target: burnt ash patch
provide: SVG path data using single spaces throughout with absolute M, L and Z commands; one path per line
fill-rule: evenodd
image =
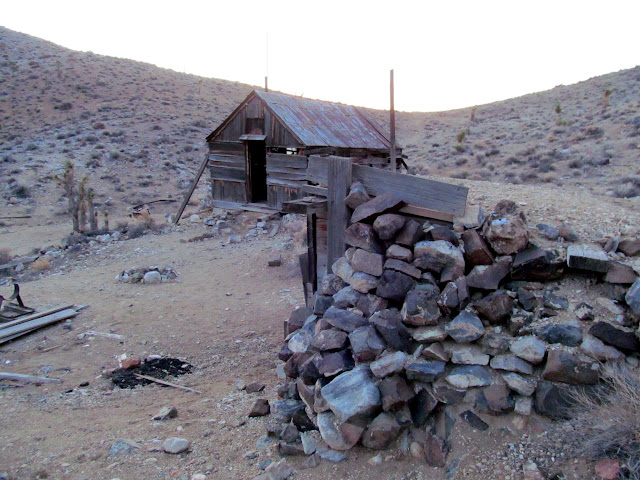
M 135 374 L 143 375 L 159 379 L 165 379 L 169 377 L 175 377 L 189 373 L 193 370 L 193 366 L 186 362 L 176 358 L 161 358 L 146 361 L 138 367 L 129 369 L 121 369 L 117 370 L 112 374 L 111 379 L 113 384 L 121 388 L 134 388 L 139 385 L 147 385 L 154 382 L 135 376 Z

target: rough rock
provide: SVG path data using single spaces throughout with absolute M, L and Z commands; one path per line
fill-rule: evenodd
M 320 332 L 314 336 L 311 345 L 321 351 L 342 349 L 346 346 L 348 339 L 348 335 L 343 331 L 335 329 L 328 329 Z
M 525 223 L 521 217 L 513 214 L 501 215 L 492 214 L 485 225 L 484 231 L 484 235 L 487 241 L 495 252 L 501 255 L 508 255 L 517 253 L 526 247 L 529 239 L 529 233 Z
M 492 383 L 492 379 L 488 370 L 482 366 L 463 366 L 459 367 L 455 367 L 445 378 L 447 382 L 456 388 L 467 389 L 465 388 L 486 386 Z
M 356 306 L 367 317 L 369 317 L 378 311 L 386 309 L 388 305 L 388 301 L 384 299 L 373 294 L 367 294 L 365 295 L 361 295 Z
M 517 253 L 514 259 L 511 272 L 511 278 L 515 280 L 534 281 L 549 281 L 561 278 L 564 273 L 565 267 L 565 262 L 557 253 L 533 246 Z
M 472 288 L 476 288 L 486 290 L 496 290 L 500 286 L 500 282 L 509 274 L 511 267 L 510 257 L 505 257 L 503 261 L 498 261 L 491 265 L 479 265 L 474 267 L 466 277 L 467 285 Z
M 278 442 L 278 454 L 282 456 L 303 456 L 305 455 L 303 446 L 299 443 L 294 443 Z
M 461 418 L 475 429 L 481 431 L 486 431 L 490 426 L 485 422 L 472 411 L 471 410 L 467 410 L 460 414 Z
M 269 267 L 277 267 L 282 265 L 282 256 L 280 252 L 273 252 L 269 255 L 267 263 Z
M 422 240 L 423 233 L 421 224 L 415 220 L 411 219 L 407 219 L 403 227 L 399 232 L 396 237 L 395 242 L 400 245 L 405 246 L 412 248 L 416 243 Z
M 388 413 L 384 412 L 376 417 L 368 426 L 363 435 L 361 441 L 363 446 L 371 449 L 375 449 L 379 450 L 388 448 L 391 443 L 399 434 L 402 428 L 398 423 L 394 416 Z
M 604 480 L 616 480 L 620 476 L 621 467 L 620 460 L 616 459 L 606 458 L 602 458 L 595 464 L 595 472 L 598 478 Z
M 476 409 L 481 412 L 497 415 L 513 410 L 515 403 L 513 396 L 504 384 L 493 384 L 481 390 L 477 398 L 476 405 Z
M 470 312 L 462 311 L 456 318 L 445 325 L 445 332 L 457 342 L 471 342 L 476 340 L 484 334 L 485 330 L 479 318 Z
M 329 411 L 318 414 L 317 419 L 318 428 L 321 436 L 324 441 L 331 448 L 335 450 L 342 451 L 350 449 L 357 443 L 360 438 L 360 436 L 354 438 L 354 436 L 346 437 L 342 432 L 340 428 L 341 424 L 333 413 Z
M 395 350 L 402 351 L 408 351 L 411 338 L 409 332 L 402 322 L 402 318 L 399 312 L 394 309 L 387 309 L 376 313 L 370 318 L 370 322 L 374 325 L 379 334 L 384 340 L 388 346 Z
M 301 328 L 294 332 L 288 341 L 288 347 L 292 352 L 297 353 L 302 353 L 306 352 L 313 338 L 313 333 L 305 328 Z
M 476 345 L 455 344 L 450 346 L 451 362 L 455 364 L 470 365 L 488 365 L 490 359 L 489 355 L 485 354 L 480 347 Z
M 330 273 L 323 278 L 321 286 L 321 290 L 322 294 L 327 295 L 334 295 L 339 291 L 346 286 L 346 283 L 338 276 L 332 273 Z
M 414 397 L 415 393 L 412 388 L 408 385 L 405 379 L 400 375 L 393 375 L 384 378 L 379 384 L 379 388 L 382 398 L 382 407 L 384 411 L 396 411 L 403 407 L 406 403 Z
M 449 405 L 455 405 L 462 401 L 467 392 L 467 390 L 463 388 L 455 388 L 442 380 L 432 383 L 432 389 L 433 397 L 439 402 Z
M 599 339 L 606 344 L 610 345 L 625 352 L 635 352 L 640 350 L 640 342 L 634 332 L 623 330 L 614 326 L 606 322 L 600 321 L 593 324 L 589 331 L 591 335 Z
M 248 415 L 250 417 L 256 417 L 265 416 L 270 414 L 270 407 L 269 403 L 267 399 L 257 399 L 254 405 Z
M 544 306 L 556 310 L 568 310 L 569 306 L 569 302 L 567 297 L 557 295 L 547 289 L 544 293 L 543 298 Z
M 413 261 L 413 252 L 409 249 L 397 244 L 394 244 L 389 247 L 386 252 L 386 259 L 394 259 L 402 261 L 409 263 Z
M 328 295 L 324 295 L 316 293 L 314 301 L 314 305 L 313 312 L 316 315 L 323 315 L 326 311 L 333 303 L 333 297 Z
M 414 260 L 412 264 L 422 270 L 427 270 L 433 273 L 440 273 L 446 267 L 457 265 L 463 270 L 465 266 L 464 256 L 461 250 L 450 243 L 442 240 L 436 241 L 421 241 L 415 244 L 414 249 Z
M 604 278 L 605 282 L 616 284 L 633 284 L 638 278 L 638 276 L 631 266 L 617 262 L 610 262 L 608 270 Z
M 417 268 L 403 261 L 395 259 L 388 259 L 384 265 L 384 270 L 394 270 L 405 274 L 415 279 L 419 280 L 422 276 L 422 272 Z
M 410 380 L 416 380 L 424 382 L 433 382 L 438 376 L 444 372 L 446 364 L 444 362 L 416 360 L 407 364 L 405 367 L 405 371 L 406 377 Z
M 375 359 L 385 348 L 386 344 L 376 331 L 375 327 L 371 326 L 365 326 L 352 331 L 349 335 L 349 340 L 353 354 L 354 359 L 358 362 L 369 362 Z
M 497 291 L 490 294 L 477 302 L 473 304 L 473 308 L 477 311 L 480 316 L 486 319 L 493 324 L 501 323 L 510 317 L 512 313 L 514 301 L 509 294 L 503 291 Z
M 373 227 L 378 236 L 382 240 L 391 240 L 396 234 L 404 225 L 405 221 L 405 217 L 397 214 L 384 214 L 377 217 L 373 223 Z
M 536 381 L 528 378 L 526 378 L 519 374 L 512 372 L 501 375 L 510 389 L 521 395 L 526 396 L 531 396 L 535 391 L 537 385 Z
M 348 285 L 343 288 L 333 295 L 333 305 L 337 308 L 344 309 L 350 307 L 352 307 L 356 305 L 361 295 L 359 291 L 355 290 L 351 285 Z
M 428 359 L 447 363 L 450 359 L 450 356 L 444 349 L 441 343 L 433 343 L 426 346 L 422 350 L 421 355 Z
M 173 454 L 177 454 L 182 453 L 188 450 L 190 446 L 190 442 L 185 439 L 177 437 L 170 437 L 165 440 L 163 444 L 163 451 L 167 453 Z
M 625 300 L 631 309 L 636 315 L 640 315 L 640 278 L 633 283 L 633 284 L 625 296 Z
M 523 472 L 524 480 L 545 480 L 546 477 L 541 473 L 536 463 L 532 462 L 528 462 L 523 465 Z
M 344 310 L 334 307 L 330 307 L 325 313 L 323 318 L 331 325 L 339 329 L 347 332 L 351 332 L 360 327 L 368 325 L 369 321 L 362 316 L 349 311 Z
M 446 463 L 446 458 L 448 450 L 445 441 L 439 438 L 432 433 L 428 433 L 427 436 L 424 448 L 425 460 L 427 464 L 434 467 L 443 468 Z
M 576 242 L 579 240 L 579 236 L 577 234 L 571 226 L 564 223 L 559 227 L 559 235 L 567 241 L 570 242 Z
M 264 390 L 265 386 L 263 383 L 257 382 L 251 382 L 245 386 L 245 391 L 248 393 L 256 393 L 260 392 Z
M 494 257 L 485 241 L 476 230 L 467 230 L 461 234 L 464 245 L 464 257 L 467 264 L 471 266 L 482 265 L 491 265 L 494 261 Z
M 352 370 L 339 375 L 321 389 L 322 395 L 331 409 L 335 414 L 339 421 L 343 423 L 348 421 L 355 416 L 372 414 L 375 410 L 381 406 L 381 395 L 369 368 L 365 365 L 360 365 Z
M 567 418 L 569 414 L 569 409 L 573 403 L 571 393 L 571 389 L 566 386 L 561 385 L 557 385 L 549 381 L 539 381 L 535 393 L 535 405 L 536 411 L 540 414 L 548 416 L 552 418 Z
M 343 281 L 347 284 L 354 272 L 353 268 L 351 266 L 345 257 L 341 257 L 335 261 L 331 267 L 332 272 L 336 275 Z
M 178 417 L 178 412 L 175 406 L 170 407 L 166 406 L 161 408 L 159 412 L 154 416 L 153 415 L 153 420 L 157 420 L 161 421 Z
M 401 372 L 407 359 L 407 355 L 401 351 L 397 351 L 384 355 L 370 364 L 371 372 L 378 378 L 382 378 L 391 374 Z
M 154 284 L 161 283 L 162 279 L 160 273 L 157 271 L 153 270 L 148 272 L 144 274 L 143 281 L 144 284 Z
M 543 340 L 550 344 L 554 344 L 559 343 L 566 346 L 575 347 L 579 345 L 582 341 L 582 329 L 580 326 L 571 324 L 561 324 L 555 325 L 547 325 L 537 331 L 537 335 Z
M 533 374 L 533 369 L 532 365 L 517 356 L 508 354 L 496 355 L 491 359 L 490 364 L 491 367 L 496 370 L 502 370 L 521 373 L 529 375 Z
M 548 357 L 542 376 L 544 380 L 556 381 L 573 384 L 595 384 L 598 380 L 598 367 L 596 363 L 582 360 L 579 356 L 567 351 L 559 350 L 549 350 Z
M 415 289 L 408 292 L 405 299 L 401 312 L 403 322 L 408 325 L 413 326 L 436 325 L 442 315 L 438 304 L 439 296 L 436 287 L 430 289 L 426 288 Z
M 358 206 L 354 211 L 351 218 L 351 222 L 353 223 L 370 220 L 377 216 L 387 213 L 397 211 L 404 203 L 401 198 L 392 193 L 388 192 L 380 195 Z
M 345 199 L 345 203 L 349 208 L 354 209 L 370 200 L 370 197 L 367 192 L 363 184 L 359 182 L 354 182 L 351 186 L 348 196 Z
M 592 358 L 599 361 L 617 360 L 621 360 L 625 358 L 625 356 L 622 352 L 611 346 L 607 345 L 599 339 L 590 335 L 586 335 L 580 346 L 580 350 L 587 355 Z
M 428 343 L 439 342 L 445 340 L 448 335 L 444 329 L 440 326 L 424 326 L 409 330 L 412 338 L 416 341 L 420 343 Z
M 376 276 L 381 276 L 383 271 L 383 256 L 380 254 L 357 248 L 353 255 L 350 263 L 354 270 Z
M 511 352 L 517 356 L 535 365 L 541 362 L 544 358 L 546 351 L 546 346 L 543 342 L 532 336 L 527 337 L 521 337 L 513 342 L 510 347 Z
M 355 290 L 359 292 L 364 294 L 368 293 L 379 285 L 379 281 L 378 277 L 365 273 L 361 272 L 355 272 L 351 277 L 349 281 L 350 286 Z
M 432 225 L 428 231 L 434 241 L 441 240 L 447 241 L 457 247 L 459 246 L 459 241 L 454 232 L 449 228 L 445 226 L 439 225 Z
M 572 268 L 602 273 L 606 273 L 609 268 L 609 261 L 605 252 L 601 250 L 596 250 L 586 245 L 579 246 L 575 245 L 572 245 L 567 248 L 567 265 Z
M 414 279 L 400 272 L 393 270 L 385 270 L 380 281 L 379 285 L 376 290 L 376 295 L 380 297 L 401 302 L 403 301 L 408 291 L 414 287 L 416 283 Z
M 557 240 L 559 236 L 559 230 L 552 226 L 540 223 L 536 225 L 536 227 L 541 235 L 546 238 L 553 241 Z
M 349 350 L 343 350 L 337 352 L 331 353 L 325 356 L 319 361 L 317 369 L 320 374 L 326 377 L 331 377 L 348 370 L 352 369 L 354 365 L 354 361 Z
M 516 396 L 515 403 L 514 412 L 520 415 L 527 416 L 531 415 L 533 408 L 533 398 L 525 396 Z
M 491 331 L 488 332 L 480 339 L 479 344 L 487 354 L 494 356 L 505 353 L 509 350 L 511 339 L 512 338 L 502 333 L 498 333 Z
M 640 238 L 625 238 L 620 241 L 618 246 L 618 250 L 625 254 L 627 256 L 635 256 L 640 254 Z
M 381 253 L 383 250 L 379 240 L 374 231 L 372 225 L 361 223 L 354 223 L 348 227 L 345 232 L 345 241 L 347 245 L 360 248 L 370 252 Z

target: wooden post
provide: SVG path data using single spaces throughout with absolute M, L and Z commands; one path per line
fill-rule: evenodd
M 395 122 L 394 95 L 394 71 L 392 68 L 390 71 L 390 164 L 391 162 L 390 168 L 393 172 L 397 169 L 396 158 L 396 146 L 395 129 L 396 131 Z
M 308 258 L 309 268 L 308 266 L 309 280 L 312 285 L 312 294 L 317 291 L 318 278 L 317 277 L 317 251 L 316 244 L 317 246 L 316 217 L 316 212 L 309 212 L 307 215 L 307 236 Z
M 208 151 L 203 161 L 191 185 L 177 213 L 173 223 L 177 225 L 197 185 L 205 169 L 209 162 L 208 157 Z
M 328 160 L 328 231 L 328 252 L 327 265 L 329 269 L 333 263 L 345 253 L 345 231 L 348 225 L 349 215 L 345 201 L 351 183 L 352 171 L 352 160 L 349 158 L 337 157 L 329 157 Z

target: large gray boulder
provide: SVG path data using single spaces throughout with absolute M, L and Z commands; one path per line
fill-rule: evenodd
M 360 365 L 350 371 L 346 372 L 339 375 L 321 389 L 322 396 L 339 421 L 343 423 L 348 421 L 352 418 L 358 416 L 370 415 L 381 407 L 381 395 L 371 371 L 367 365 Z

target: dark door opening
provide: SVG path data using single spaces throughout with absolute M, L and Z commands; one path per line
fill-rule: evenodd
M 252 141 L 247 141 L 247 187 L 248 201 L 254 203 L 263 202 L 267 202 L 267 183 L 266 160 L 266 147 L 264 141 Z

